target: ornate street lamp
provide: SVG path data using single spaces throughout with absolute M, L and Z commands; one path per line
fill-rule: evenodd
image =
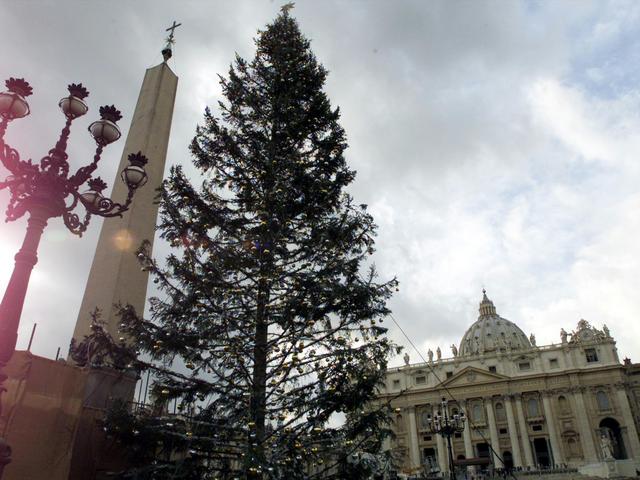
M 456 413 L 451 415 L 448 408 L 448 401 L 443 397 L 439 409 L 433 417 L 428 413 L 426 429 L 429 433 L 438 434 L 446 438 L 447 442 L 449 461 L 449 479 L 455 480 L 455 474 L 451 438 L 454 434 L 463 432 L 465 427 L 465 417 L 464 412 Z
M 130 165 L 122 171 L 122 178 L 129 190 L 124 204 L 116 203 L 101 194 L 107 185 L 98 177 L 91 179 L 105 146 L 117 140 L 122 135 L 116 123 L 122 116 L 114 106 L 104 106 L 99 109 L 101 119 L 90 124 L 89 131 L 97 145 L 92 162 L 70 176 L 66 150 L 71 124 L 75 119 L 87 113 L 88 107 L 84 100 L 90 93 L 80 84 L 72 84 L 68 86 L 69 95 L 60 100 L 59 106 L 67 119 L 57 143 L 38 164 L 21 160 L 18 152 L 3 141 L 8 122 L 27 116 L 30 112 L 26 99 L 32 92 L 32 87 L 23 79 L 11 78 L 5 82 L 8 91 L 0 93 L 0 162 L 11 173 L 4 181 L 0 181 L 0 189 L 9 188 L 10 198 L 6 213 L 6 221 L 14 221 L 29 213 L 26 234 L 21 248 L 15 257 L 14 269 L 0 306 L 0 394 L 4 391 L 3 382 L 7 378 L 3 371 L 15 349 L 18 327 L 31 272 L 37 261 L 37 249 L 44 229 L 49 219 L 62 216 L 66 227 L 73 233 L 81 237 L 86 230 L 92 214 L 107 217 L 121 216 L 128 208 L 137 189 L 146 183 L 147 177 L 143 167 L 148 161 L 140 152 L 129 156 Z M 10 462 L 11 450 L 4 440 L 0 439 L 0 478 L 5 465 Z M 74 211 L 80 202 L 86 211 L 82 220 Z M 86 182 L 88 190 L 83 193 L 78 192 Z

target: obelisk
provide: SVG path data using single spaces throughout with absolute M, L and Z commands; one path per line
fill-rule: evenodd
M 103 222 L 95 254 L 86 286 L 73 337 L 78 343 L 91 332 L 91 312 L 97 307 L 109 333 L 117 340 L 119 321 L 116 304 L 131 304 L 141 316 L 145 305 L 148 277 L 148 273 L 142 270 L 135 253 L 145 239 L 153 243 L 159 205 L 155 203 L 156 191 L 163 179 L 178 79 L 166 62 L 171 58 L 174 30 L 178 25 L 174 22 L 165 47 L 162 51 L 164 62 L 146 71 L 125 144 L 118 171 L 122 171 L 128 164 L 127 156 L 131 153 L 140 151 L 150 160 L 145 168 L 148 176 L 147 184 L 138 190 L 128 211 L 120 218 L 113 218 Z M 120 178 L 116 177 L 111 198 L 115 200 L 126 198 L 127 188 Z

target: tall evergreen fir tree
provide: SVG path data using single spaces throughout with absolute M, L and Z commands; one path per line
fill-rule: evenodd
M 377 449 L 388 430 L 389 409 L 375 406 L 373 402 L 394 346 L 386 337 L 382 319 L 389 313 L 386 303 L 397 286 L 395 279 L 380 283 L 370 262 L 376 228 L 364 205 L 357 205 L 345 190 L 356 174 L 345 164 L 346 135 L 339 123 L 339 110 L 332 108 L 323 88 L 327 73 L 316 59 L 297 24 L 286 9 L 256 37 L 257 52 L 251 63 L 237 56 L 227 78 L 220 79 L 226 101 L 220 103 L 219 119 L 208 109 L 191 145 L 194 163 L 206 178 L 198 189 L 178 166 L 172 169 L 161 190 L 161 234 L 175 249 L 161 265 L 142 248 L 139 254 L 143 267 L 149 269 L 162 294 L 151 300 L 151 319 L 144 319 L 130 308 L 123 308 L 121 330 L 149 360 L 136 360 L 138 367 L 154 370 L 155 410 L 133 415 L 123 408 L 112 408 L 105 427 L 130 449 L 134 464 L 123 476 L 140 479 L 279 478 L 338 478 L 348 455 L 357 451 Z M 168 416 L 167 405 L 176 403 L 183 415 Z

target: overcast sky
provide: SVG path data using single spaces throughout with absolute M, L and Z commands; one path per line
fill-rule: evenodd
M 346 158 L 359 174 L 352 191 L 358 202 L 369 204 L 380 229 L 375 260 L 384 279 L 397 274 L 402 286 L 391 303 L 396 318 L 423 352 L 441 346 L 445 357 L 476 317 L 483 286 L 500 314 L 536 336 L 539 345 L 559 342 L 559 328 L 571 331 L 582 317 L 599 328 L 606 322 L 617 341 L 621 355 L 640 361 L 640 115 L 640 2 L 570 1 L 305 1 L 297 1 L 293 12 L 317 56 L 330 72 L 326 88 L 333 105 L 340 106 L 350 145 Z M 70 82 L 82 82 L 90 91 L 90 113 L 75 123 L 69 150 L 72 166 L 88 164 L 93 146 L 85 127 L 97 117 L 98 106 L 113 103 L 123 111 L 122 134 L 126 134 L 145 69 L 160 62 L 165 29 L 174 19 L 180 22 L 171 67 L 180 78 L 167 165 L 191 163 L 187 148 L 206 105 L 215 109 L 221 94 L 216 75 L 226 73 L 235 53 L 252 58 L 256 31 L 274 18 L 282 2 L 262 1 L 0 1 L 4 29 L 0 46 L 0 79 L 23 76 L 32 83 L 31 116 L 11 124 L 6 139 L 26 158 L 40 159 L 54 144 L 64 120 L 56 105 Z M 53 357 L 59 345 L 66 356 L 102 220 L 95 220 L 82 240 L 67 232 L 60 219 L 53 219 L 45 232 L 23 312 L 18 348 L 26 347 L 33 322 L 39 323 L 32 351 Z M 0 226 L 0 291 L 4 290 L 27 223 L 24 219 Z M 124 140 L 108 148 L 97 173 L 112 185 Z M 4 210 L 9 196 L 0 191 L 0 210 Z M 395 328 L 392 337 L 406 345 Z

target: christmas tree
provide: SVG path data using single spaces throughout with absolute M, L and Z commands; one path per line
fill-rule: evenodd
M 143 246 L 138 253 L 142 264 L 152 275 L 162 295 L 151 299 L 151 318 L 145 319 L 129 307 L 122 308 L 121 339 L 118 348 L 119 365 L 152 370 L 154 407 L 134 414 L 122 404 L 112 407 L 104 427 L 132 453 L 132 467 L 120 476 L 143 479 L 268 478 L 337 478 L 347 467 L 347 458 L 356 452 L 377 450 L 388 430 L 389 410 L 373 403 L 390 355 L 396 350 L 380 324 L 389 312 L 386 304 L 397 284 L 395 280 L 380 282 L 371 263 L 376 227 L 364 204 L 359 206 L 345 190 L 356 175 L 345 163 L 346 135 L 339 123 L 339 110 L 332 108 L 323 88 L 327 73 L 316 59 L 295 21 L 286 9 L 257 36 L 255 58 L 249 62 L 238 56 L 221 84 L 226 101 L 219 103 L 219 118 L 208 109 L 191 145 L 194 162 L 205 178 L 198 189 L 178 166 L 172 169 L 160 192 L 160 233 L 175 249 L 163 263 L 155 261 Z M 128 337 L 143 360 L 123 354 L 122 344 Z M 176 405 L 180 415 L 169 415 L 168 404 Z

